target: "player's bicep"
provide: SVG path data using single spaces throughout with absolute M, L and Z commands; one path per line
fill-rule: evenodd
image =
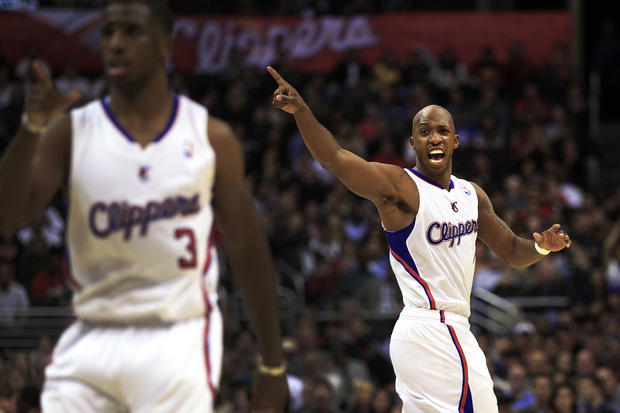
M 46 132 L 39 137 L 32 162 L 31 179 L 28 216 L 32 217 L 42 211 L 49 203 L 55 194 L 66 181 L 70 167 L 71 120 L 70 115 L 63 115 L 54 120 Z
M 510 252 L 513 244 L 516 240 L 516 236 L 508 226 L 495 212 L 491 202 L 487 194 L 478 185 L 473 184 L 478 196 L 478 237 L 499 256 L 502 257 Z
M 385 164 L 374 162 L 369 162 L 357 155 L 345 149 L 340 149 L 338 156 L 338 161 L 335 168 L 332 172 L 337 176 L 339 180 L 353 192 L 376 203 L 389 194 L 398 192 L 396 181 L 402 172 L 401 168 L 394 165 Z

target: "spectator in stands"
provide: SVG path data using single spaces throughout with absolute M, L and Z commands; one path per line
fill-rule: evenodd
M 527 54 L 526 46 L 520 40 L 516 40 L 508 46 L 508 57 L 504 63 L 503 71 L 506 82 L 506 90 L 509 97 L 514 99 L 517 95 L 522 85 L 526 82 L 532 80 L 535 73 L 536 69 Z
M 28 245 L 34 237 L 41 237 L 45 243 L 46 248 L 59 247 L 64 246 L 64 231 L 65 225 L 64 220 L 57 208 L 53 206 L 49 206 L 45 211 L 30 220 L 27 225 L 22 228 L 17 234 L 18 240 L 24 245 Z
M 619 410 L 606 401 L 602 387 L 598 380 L 593 376 L 583 376 L 577 380 L 577 413 L 618 413 Z
M 577 413 L 575 401 L 575 397 L 574 392 L 572 388 L 569 384 L 560 384 L 555 387 L 553 398 L 553 413 Z
M 556 43 L 553 47 L 549 61 L 539 69 L 539 76 L 540 82 L 544 87 L 545 94 L 550 100 L 558 102 L 562 100 L 566 89 L 573 80 L 573 66 L 571 63 L 571 57 L 568 45 L 561 43 Z
M 0 261 L 0 326 L 9 327 L 20 327 L 25 321 L 24 317 L 24 312 L 30 305 L 29 299 L 26 290 L 24 286 L 15 281 L 15 266 L 12 262 Z
M 523 86 L 522 95 L 515 103 L 512 110 L 512 116 L 514 120 L 525 126 L 530 125 L 540 125 L 545 123 L 548 119 L 550 112 L 550 108 L 546 100 L 541 95 L 538 86 L 533 82 L 528 82 Z
M 391 413 L 393 408 L 394 404 L 391 392 L 386 388 L 381 388 L 376 391 L 374 395 L 372 406 L 373 408 L 372 413 Z
M 370 71 L 368 67 L 360 58 L 358 53 L 354 48 L 346 52 L 345 58 L 335 67 L 332 76 L 333 80 L 340 85 L 344 85 L 347 89 L 356 87 L 356 86 L 367 81 Z
M 423 46 L 414 46 L 405 56 L 401 65 L 404 84 L 409 85 L 423 84 L 428 82 L 431 69 L 435 63 L 435 58 Z
M 61 76 L 55 79 L 55 87 L 63 94 L 68 94 L 73 91 L 78 91 L 81 95 L 81 102 L 85 102 L 89 101 L 94 97 L 91 82 L 85 77 L 79 75 L 77 69 L 73 63 L 68 63 L 65 67 Z
M 5 394 L 0 394 L 0 412 L 5 413 L 22 413 L 22 411 L 18 410 L 18 406 L 25 404 L 21 400 L 23 397 L 23 392 L 26 387 L 26 377 L 25 373 L 16 368 L 11 368 L 8 372 L 8 386 L 5 390 Z
M 17 246 L 12 238 L 0 236 L 0 261 L 12 261 L 16 258 L 18 251 Z
M 472 66 L 471 73 L 471 81 L 474 87 L 481 89 L 487 88 L 498 89 L 503 85 L 503 77 L 502 68 L 500 63 L 496 56 L 495 49 L 491 46 L 487 45 L 483 46 L 478 57 Z
M 382 54 L 380 60 L 372 66 L 372 71 L 374 78 L 374 83 L 376 87 L 396 85 L 401 81 L 402 74 L 398 54 L 392 50 L 385 50 Z
M 575 359 L 575 373 L 578 378 L 585 377 L 590 377 L 594 375 L 596 368 L 596 363 L 594 355 L 591 350 L 587 348 L 583 348 L 577 352 Z
M 520 409 L 516 409 L 514 413 L 551 413 L 552 409 L 551 405 L 553 392 L 553 384 L 550 376 L 544 374 L 534 375 L 532 390 L 536 401 L 531 405 Z
M 247 383 L 238 383 L 231 389 L 231 393 L 230 399 L 214 411 L 217 413 L 250 413 L 250 398 L 249 394 L 250 390 Z
M 604 395 L 605 399 L 607 403 L 616 406 L 620 406 L 620 383 L 611 368 L 604 366 L 596 369 L 595 376 L 601 385 Z
M 432 84 L 437 89 L 440 99 L 446 99 L 450 90 L 467 85 L 469 82 L 467 66 L 460 60 L 454 49 L 449 46 L 440 51 L 437 60 L 437 64 L 433 66 L 429 76 Z
M 518 363 L 509 367 L 507 377 L 511 390 L 511 396 L 513 400 L 512 404 L 512 408 L 517 411 L 530 407 L 534 404 L 536 400 L 534 395 L 531 390 L 530 384 L 528 382 L 527 372 L 524 366 Z
M 44 306 L 64 306 L 69 305 L 71 297 L 71 292 L 68 285 L 68 277 L 64 270 L 62 250 L 56 249 L 50 252 L 48 263 L 35 274 L 30 284 L 30 295 L 33 305 Z
M 341 413 L 341 410 L 335 405 L 334 394 L 334 390 L 332 384 L 327 380 L 323 378 L 315 378 L 308 382 L 309 388 L 309 393 L 308 404 L 300 409 L 297 413 Z
M 373 400 L 375 393 L 375 388 L 373 384 L 368 381 L 359 380 L 354 383 L 353 391 L 350 393 L 350 397 L 347 403 L 346 413 L 372 413 L 373 407 Z

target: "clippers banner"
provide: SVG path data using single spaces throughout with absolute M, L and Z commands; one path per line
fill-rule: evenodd
M 473 64 L 483 46 L 491 46 L 501 62 L 506 57 L 509 46 L 515 41 L 521 42 L 529 59 L 536 64 L 548 62 L 554 44 L 562 43 L 570 46 L 572 34 L 570 13 L 555 12 L 472 12 L 392 13 L 376 15 L 300 17 L 240 16 L 177 16 L 175 23 L 176 52 L 172 64 L 179 70 L 203 73 L 216 73 L 224 69 L 233 61 L 243 61 L 246 65 L 262 67 L 272 63 L 279 56 L 288 56 L 297 70 L 313 72 L 329 71 L 353 49 L 368 64 L 376 62 L 385 51 L 392 51 L 402 57 L 419 45 L 436 56 L 443 48 L 452 47 L 464 63 Z M 53 9 L 30 12 L 0 12 L 0 57 L 12 64 L 24 57 L 29 46 L 36 46 L 41 56 L 57 69 L 70 62 L 83 70 L 96 70 L 100 68 L 98 53 L 100 11 L 68 10 Z

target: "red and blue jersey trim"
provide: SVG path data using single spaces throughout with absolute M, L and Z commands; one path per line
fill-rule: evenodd
M 203 335 L 203 348 L 205 364 L 206 381 L 213 400 L 215 400 L 216 390 L 216 385 L 212 382 L 211 375 L 211 369 L 209 345 L 210 319 L 212 307 L 208 295 L 206 284 L 206 275 L 211 265 L 212 261 L 211 247 L 212 243 L 213 226 L 212 226 L 207 244 L 206 258 L 202 268 L 201 287 L 201 292 L 205 307 L 205 323 Z
M 470 390 L 468 376 L 468 367 L 466 358 L 454 329 L 451 325 L 445 323 L 445 315 L 443 310 L 440 310 L 440 317 L 441 323 L 445 324 L 448 329 L 450 335 L 453 343 L 454 344 L 460 359 L 462 371 L 462 384 L 461 395 L 459 399 L 458 412 L 461 413 L 473 413 L 473 403 Z
M 389 248 L 392 255 L 404 268 L 422 287 L 427 297 L 430 309 L 436 309 L 436 305 L 435 300 L 426 281 L 420 276 L 416 265 L 407 247 L 406 242 L 415 225 L 415 218 L 410 225 L 402 229 L 393 232 L 389 231 L 385 231 L 388 239 Z

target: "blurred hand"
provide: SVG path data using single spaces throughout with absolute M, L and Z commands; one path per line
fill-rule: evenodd
M 81 98 L 81 93 L 77 91 L 72 91 L 68 95 L 64 95 L 55 88 L 48 70 L 40 61 L 35 60 L 32 65 L 33 82 L 28 90 L 25 105 L 25 113 L 27 114 L 29 123 L 35 126 L 43 127 L 49 123 L 52 119 L 66 111 L 68 109 Z
M 275 69 L 270 66 L 266 66 L 268 71 L 277 83 L 278 87 L 273 94 L 272 106 L 294 115 L 304 108 L 306 104 L 298 92 L 285 80 L 280 75 Z
M 540 247 L 552 251 L 558 251 L 570 247 L 571 243 L 569 235 L 563 230 L 559 224 L 554 224 L 547 230 L 540 234 L 536 232 L 533 235 L 534 239 L 539 246 Z
M 252 390 L 251 413 L 284 413 L 288 396 L 288 384 L 286 374 L 274 377 L 256 372 L 252 384 Z

